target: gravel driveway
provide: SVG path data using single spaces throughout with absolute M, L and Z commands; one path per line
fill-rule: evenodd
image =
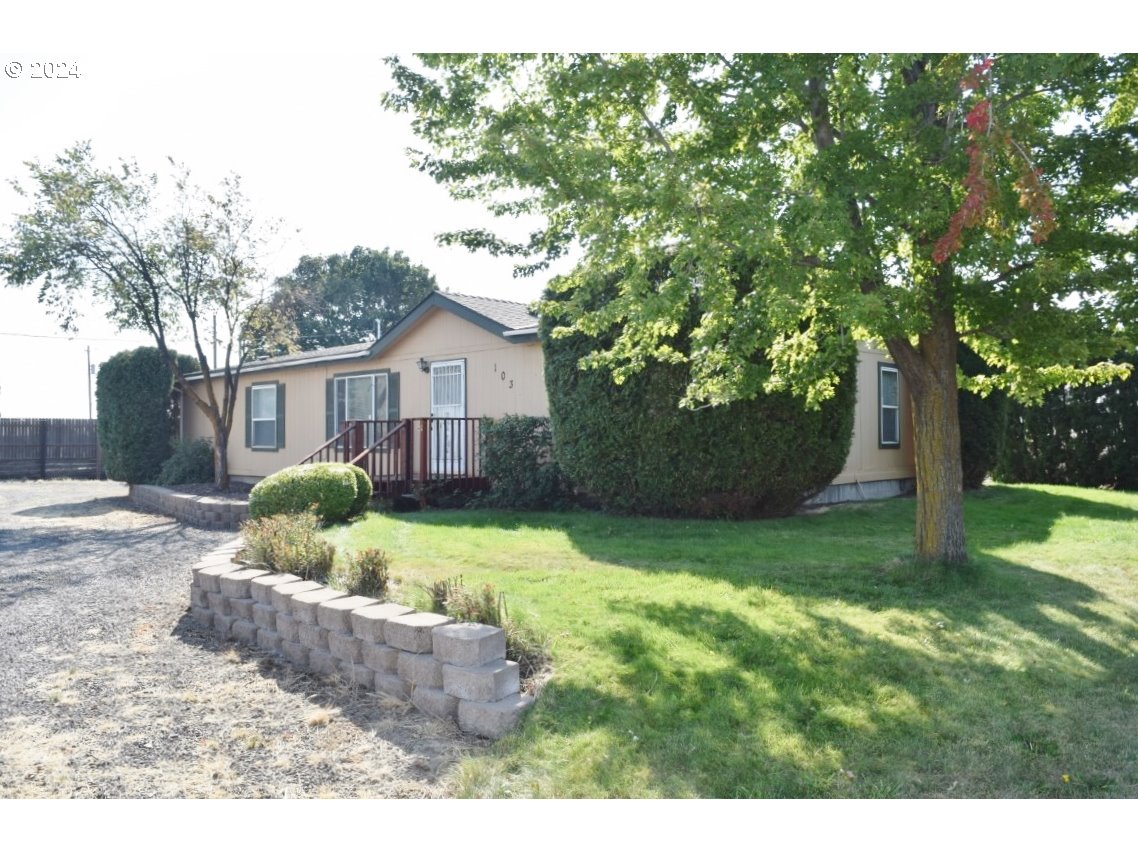
M 187 617 L 190 565 L 201 555 L 234 535 L 200 530 L 133 509 L 121 484 L 89 481 L 0 482 L 0 797 L 436 797 L 448 794 L 447 776 L 459 756 L 483 747 L 450 724 L 425 717 L 405 703 L 293 671 L 262 652 L 218 641 Z

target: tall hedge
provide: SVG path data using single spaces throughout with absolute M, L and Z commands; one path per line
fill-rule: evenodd
M 152 483 L 157 479 L 163 463 L 172 454 L 172 442 L 178 427 L 173 374 L 157 349 L 150 346 L 115 354 L 100 366 L 97 378 L 98 436 L 107 478 L 133 483 Z
M 838 393 L 817 411 L 806 411 L 800 398 L 781 393 L 694 411 L 678 407 L 689 378 L 686 366 L 653 363 L 619 386 L 605 370 L 579 370 L 577 361 L 599 345 L 610 345 L 613 334 L 596 339 L 579 334 L 554 337 L 555 322 L 545 315 L 540 326 L 556 460 L 573 483 L 608 510 L 654 515 L 738 518 L 785 515 L 830 483 L 844 465 L 850 447 L 856 391 L 856 352 L 851 345 Z M 678 348 L 687 340 L 687 329 L 681 329 L 674 342 Z
M 1001 392 L 993 392 L 983 398 L 969 391 L 959 390 L 958 395 L 958 405 L 961 433 L 961 449 L 963 482 L 966 489 L 980 488 L 986 476 L 994 472 L 997 464 L 1008 410 L 1007 396 Z M 958 365 L 966 376 L 982 375 L 989 370 L 985 362 L 964 344 L 958 344 Z
M 1046 395 L 1041 405 L 1033 407 L 1016 404 L 1009 405 L 996 475 L 1005 482 L 1034 482 L 1138 490 L 1138 375 L 1137 371 L 1124 381 L 1115 381 L 1107 385 L 1058 389 Z M 1138 353 L 1119 353 L 1115 360 L 1138 364 Z

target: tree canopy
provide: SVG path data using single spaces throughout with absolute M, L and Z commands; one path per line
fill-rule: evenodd
M 9 237 L 0 244 L 0 271 L 12 287 L 39 283 L 39 300 L 58 316 L 64 328 L 74 328 L 83 306 L 101 304 L 118 327 L 149 332 L 189 402 L 197 406 L 213 425 L 216 482 L 228 488 L 227 444 L 232 425 L 238 376 L 251 344 L 277 334 L 275 317 L 260 299 L 256 287 L 262 275 L 257 259 L 270 230 L 255 221 L 235 175 L 211 193 L 193 184 L 186 169 L 177 165 L 167 183 L 130 161 L 121 160 L 116 168 L 99 167 L 89 144 L 77 144 L 47 164 L 30 162 L 31 191 L 15 186 L 22 195 L 30 195 L 30 209 L 16 218 Z M 184 364 L 169 347 L 177 334 L 186 334 L 193 343 L 195 365 L 206 380 L 199 384 L 187 384 Z M 224 345 L 218 365 L 207 356 L 207 323 L 220 318 Z
M 413 264 L 402 252 L 356 247 L 347 255 L 335 254 L 325 257 L 304 256 L 289 275 L 276 279 L 271 309 L 293 324 L 290 343 L 296 348 L 305 350 L 357 342 L 375 336 L 377 320 L 385 330 L 395 323 L 420 301 L 437 288 L 434 276 L 423 266 Z
M 479 228 L 448 235 L 450 241 L 517 257 L 521 273 L 535 273 L 569 251 L 579 253 L 574 269 L 551 283 L 565 298 L 544 305 L 568 330 L 592 335 L 619 326 L 619 337 L 582 360 L 625 379 L 653 360 L 687 365 L 684 405 L 721 404 L 765 391 L 790 390 L 814 407 L 835 392 L 845 335 L 884 341 L 913 396 L 918 491 L 915 551 L 921 558 L 954 562 L 966 560 L 957 402 L 956 344 L 965 341 L 989 368 L 967 382 L 983 392 L 997 387 L 1020 399 L 1038 399 L 1049 387 L 1125 376 L 1129 367 L 1108 361 L 1133 330 L 1138 306 L 1133 215 L 1138 204 L 1138 57 L 1090 55 L 666 55 L 424 55 L 413 63 L 389 60 L 396 85 L 385 104 L 410 113 L 424 149 L 412 153 L 413 163 L 462 198 L 481 199 L 497 216 L 537 215 L 544 224 L 522 242 Z M 685 351 L 671 343 L 694 294 L 700 316 Z M 594 297 L 616 276 L 620 288 L 598 308 Z M 672 273 L 660 281 L 649 274 L 663 262 Z M 731 275 L 742 265 L 754 270 L 746 282 Z

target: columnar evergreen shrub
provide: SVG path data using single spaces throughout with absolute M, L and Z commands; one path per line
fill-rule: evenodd
M 356 475 L 352 466 L 342 463 L 319 463 L 287 467 L 265 478 L 255 485 L 250 493 L 249 509 L 251 518 L 259 518 L 285 513 L 301 513 L 311 509 L 324 523 L 342 521 L 348 517 L 356 503 L 358 492 Z
M 480 501 L 483 506 L 517 509 L 548 509 L 560 507 L 568 502 L 570 494 L 569 484 L 553 456 L 553 440 L 548 418 L 518 415 L 508 415 L 497 419 L 484 419 L 482 423 L 481 457 L 483 473 L 490 481 L 490 492 Z
M 609 510 L 658 515 L 737 518 L 786 515 L 830 483 L 844 465 L 851 441 L 856 390 L 856 350 L 851 342 L 835 396 L 812 411 L 790 393 L 759 394 L 756 398 L 697 410 L 681 409 L 679 403 L 689 379 L 687 365 L 653 362 L 618 386 L 605 369 L 580 369 L 579 360 L 599 346 L 610 346 L 618 329 L 610 328 L 595 339 L 581 334 L 557 335 L 557 322 L 545 311 L 540 327 L 556 460 L 573 483 Z M 682 351 L 688 340 L 687 329 L 679 329 L 672 343 Z
M 97 379 L 98 435 L 104 465 L 108 478 L 134 484 L 154 482 L 172 451 L 172 441 L 177 429 L 177 413 L 174 396 L 174 375 L 157 348 L 142 347 L 114 355 L 100 366 Z

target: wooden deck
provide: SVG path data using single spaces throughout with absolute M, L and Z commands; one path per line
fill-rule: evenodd
M 376 494 L 388 496 L 406 495 L 431 485 L 443 485 L 461 491 L 473 491 L 486 488 L 488 484 L 481 472 L 481 418 L 412 418 L 399 420 L 356 420 L 343 422 L 338 433 L 303 460 L 299 464 L 335 461 L 357 465 L 370 475 Z

